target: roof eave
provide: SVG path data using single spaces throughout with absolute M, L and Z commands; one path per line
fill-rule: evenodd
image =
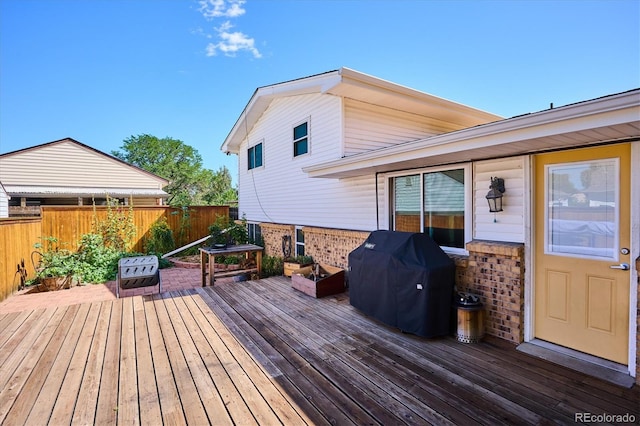
M 273 99 L 284 96 L 292 96 L 313 93 L 323 93 L 329 90 L 341 81 L 340 70 L 325 73 L 303 78 L 261 87 L 255 90 L 251 98 L 240 115 L 220 148 L 225 154 L 237 154 L 241 143 L 248 135 L 253 127 L 268 107 Z
M 529 140 L 534 141 L 550 136 L 629 123 L 640 123 L 640 88 L 631 91 L 531 114 L 516 117 L 406 143 L 363 153 L 303 168 L 309 177 L 333 178 L 346 178 L 406 168 L 430 165 L 434 162 L 444 164 L 448 162 L 467 161 L 487 159 L 480 155 L 481 150 L 493 147 L 502 147 L 501 152 L 505 155 L 515 155 L 535 152 L 543 149 L 532 144 L 528 149 L 508 149 L 509 145 Z M 623 140 L 633 140 L 640 136 L 637 130 L 628 134 Z M 571 147 L 566 143 L 554 147 L 544 146 L 544 150 Z M 601 143 L 605 140 L 595 140 L 591 143 Z

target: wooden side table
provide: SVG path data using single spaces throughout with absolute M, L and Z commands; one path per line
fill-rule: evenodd
M 262 255 L 263 247 L 251 244 L 229 246 L 222 249 L 216 249 L 208 247 L 204 248 L 200 248 L 200 257 L 202 281 L 203 288 L 207 285 L 207 274 L 210 287 L 214 285 L 216 276 L 220 277 L 236 275 L 241 273 L 254 272 L 260 273 L 262 264 Z M 248 258 L 252 253 L 256 253 L 256 268 L 237 270 L 230 272 L 216 274 L 215 267 L 215 256 L 221 256 L 243 254 Z

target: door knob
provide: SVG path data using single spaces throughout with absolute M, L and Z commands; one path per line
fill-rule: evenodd
M 611 265 L 610 268 L 612 269 L 629 270 L 630 268 L 629 264 L 627 263 L 622 263 L 618 265 Z

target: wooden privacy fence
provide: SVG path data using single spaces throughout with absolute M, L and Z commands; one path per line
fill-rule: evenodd
M 108 207 L 78 206 L 41 206 L 41 218 L 31 219 L 0 219 L 0 301 L 17 290 L 19 280 L 15 277 L 18 264 L 24 259 L 27 275 L 33 279 L 34 273 L 30 257 L 36 243 L 41 242 L 40 237 L 56 237 L 63 248 L 75 250 L 82 235 L 93 231 L 93 224 L 96 220 L 103 221 L 107 218 Z M 134 206 L 132 210 L 136 233 L 131 251 L 143 252 L 152 225 L 164 216 L 173 232 L 177 247 L 209 235 L 209 226 L 213 224 L 218 216 L 229 216 L 229 206 L 192 206 L 184 209 L 166 206 Z M 123 206 L 123 215 L 129 215 L 129 206 Z
M 34 273 L 30 258 L 30 254 L 34 249 L 33 245 L 38 242 L 41 235 L 41 218 L 34 219 L 4 219 L 0 220 L 0 301 L 3 300 L 16 290 L 20 283 L 19 274 L 16 274 L 19 266 L 24 259 L 25 272 L 32 278 Z

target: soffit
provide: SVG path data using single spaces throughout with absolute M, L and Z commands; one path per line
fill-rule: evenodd
M 155 189 L 135 188 L 109 188 L 87 187 L 65 187 L 43 186 L 9 185 L 5 185 L 5 189 L 8 194 L 18 197 L 46 197 L 50 198 L 63 197 L 84 197 L 99 196 L 107 194 L 114 196 L 120 196 L 124 197 L 133 196 L 143 196 L 167 198 L 169 194 L 162 190 Z

